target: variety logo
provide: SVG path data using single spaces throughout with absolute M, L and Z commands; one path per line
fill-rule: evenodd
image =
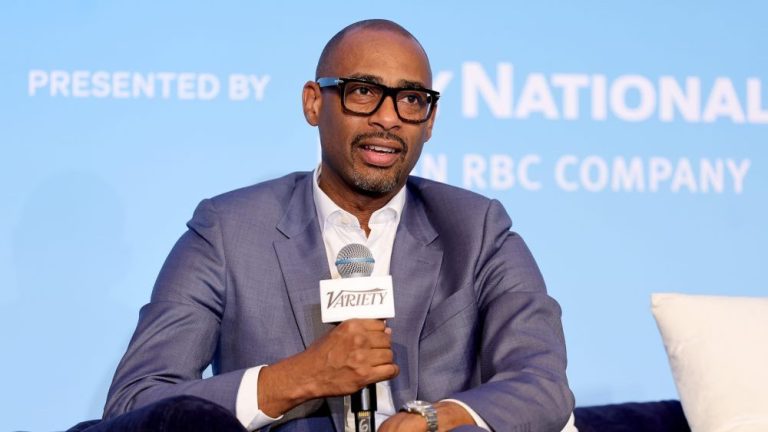
M 340 290 L 339 292 L 335 293 L 331 291 L 326 293 L 328 298 L 327 309 L 362 306 L 383 305 L 388 292 L 382 288 L 375 288 L 370 290 L 360 291 Z

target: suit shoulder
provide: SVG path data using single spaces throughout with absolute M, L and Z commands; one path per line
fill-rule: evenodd
M 411 176 L 408 181 L 409 187 L 409 191 L 414 194 L 424 203 L 427 208 L 433 207 L 439 209 L 446 207 L 449 208 L 461 208 L 463 214 L 475 212 L 485 213 L 492 202 L 499 202 L 480 194 L 458 187 L 419 177 Z
M 287 203 L 289 198 L 299 183 L 308 180 L 311 176 L 311 172 L 295 172 L 281 177 L 269 180 L 245 187 L 237 189 L 209 198 L 217 211 L 226 213 L 232 211 L 236 212 L 245 208 L 252 210 L 255 209 L 272 209 L 276 210 L 284 207 Z

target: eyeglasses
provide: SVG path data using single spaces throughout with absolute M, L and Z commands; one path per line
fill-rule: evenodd
M 433 90 L 421 88 L 394 88 L 362 79 L 335 77 L 324 77 L 317 80 L 318 85 L 322 88 L 337 86 L 341 99 L 342 108 L 349 113 L 362 116 L 370 116 L 378 110 L 387 96 L 391 96 L 394 102 L 395 110 L 398 116 L 402 121 L 415 124 L 422 123 L 429 119 L 439 98 L 439 92 Z

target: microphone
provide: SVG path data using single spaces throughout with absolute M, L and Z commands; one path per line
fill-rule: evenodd
M 338 253 L 335 264 L 338 271 L 342 278 L 366 277 L 370 277 L 373 272 L 375 261 L 369 248 L 364 245 L 355 243 L 345 245 Z
M 359 244 L 348 244 L 341 249 L 337 255 L 336 266 L 342 279 L 320 280 L 321 308 L 322 323 L 336 323 L 355 318 L 383 319 L 395 317 L 392 282 L 391 276 L 371 276 L 375 262 L 371 252 L 366 246 Z
M 371 277 L 375 262 L 370 250 L 365 245 L 353 243 L 345 246 L 339 251 L 335 264 L 342 279 L 320 281 L 321 299 L 321 314 L 323 323 L 344 321 L 353 318 L 371 318 L 380 319 L 395 317 L 391 276 Z M 355 427 L 357 432 L 375 432 L 375 412 L 377 408 L 376 383 L 372 383 L 351 395 L 351 409 L 355 418 Z

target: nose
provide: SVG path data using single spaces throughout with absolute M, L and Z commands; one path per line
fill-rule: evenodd
M 369 122 L 380 127 L 384 130 L 388 130 L 399 127 L 402 123 L 398 115 L 396 110 L 394 97 L 390 95 L 386 95 L 377 111 L 372 114 L 369 118 Z

